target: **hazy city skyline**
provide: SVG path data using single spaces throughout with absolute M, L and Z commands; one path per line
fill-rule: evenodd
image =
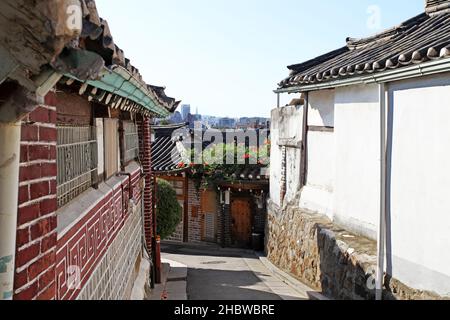
M 107 19 L 116 43 L 123 49 L 127 58 L 138 68 L 148 83 L 167 86 L 167 94 L 199 109 L 201 113 L 215 114 L 224 117 L 258 116 L 269 117 L 271 109 L 276 106 L 276 97 L 273 92 L 279 81 L 288 76 L 287 65 L 301 62 L 344 45 L 346 37 L 359 37 L 369 35 L 398 24 L 423 11 L 423 0 L 378 0 L 312 1 L 298 0 L 265 1 L 255 0 L 240 1 L 232 0 L 193 0 L 189 1 L 171 0 L 133 0 L 127 2 L 125 21 L 123 1 L 115 0 L 98 0 L 97 5 L 101 16 Z M 293 96 L 285 96 L 281 103 L 287 103 Z

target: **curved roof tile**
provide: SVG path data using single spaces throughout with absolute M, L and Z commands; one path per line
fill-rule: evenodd
M 347 45 L 341 48 L 300 64 L 292 65 L 288 67 L 291 71 L 290 76 L 278 84 L 280 89 L 325 82 L 331 80 L 348 78 L 353 76 L 385 71 L 391 69 L 395 69 L 432 60 L 450 58 L 450 13 L 443 11 L 438 14 L 429 15 L 425 13 L 419 15 L 405 22 L 398 26 L 371 37 L 360 39 L 347 38 Z

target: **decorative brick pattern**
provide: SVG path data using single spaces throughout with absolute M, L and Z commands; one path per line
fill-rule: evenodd
M 133 284 L 136 277 L 134 268 L 137 260 L 142 252 L 142 215 L 141 213 L 142 207 L 139 203 L 132 211 L 130 216 L 124 226 L 110 245 L 98 266 L 78 296 L 78 300 L 126 300 L 130 298 Z
M 56 290 L 55 279 L 56 243 L 57 236 L 56 231 L 57 224 L 56 213 L 57 206 L 56 199 L 56 102 L 55 93 L 50 92 L 46 98 L 46 105 L 39 106 L 22 121 L 22 129 L 20 163 L 18 215 L 17 245 L 16 254 L 16 269 L 14 299 L 19 300 L 42 299 L 48 300 L 55 298 Z
M 125 269 L 132 273 L 132 269 L 128 268 L 129 256 L 121 262 L 116 258 L 123 247 L 124 235 L 129 234 L 129 230 L 123 226 L 129 226 L 128 220 L 140 214 L 141 191 L 139 187 L 140 173 L 139 170 L 131 174 L 131 184 L 133 189 L 134 201 L 138 208 L 131 215 L 129 193 L 127 189 L 129 185 L 129 177 L 125 178 L 107 195 L 96 204 L 89 212 L 58 240 L 56 275 L 57 293 L 58 300 L 73 300 L 78 298 L 81 292 L 87 292 L 86 295 L 94 295 L 101 298 L 104 296 L 119 295 L 124 286 L 116 281 L 117 269 L 121 275 Z M 99 278 L 97 270 L 102 270 L 105 257 L 110 260 L 109 273 L 102 274 L 103 280 Z M 96 288 L 85 288 L 88 283 L 99 283 L 104 281 L 111 283 L 98 292 Z M 130 247 L 121 253 L 128 254 L 133 252 Z M 81 283 L 78 287 L 73 284 L 77 279 Z M 79 277 L 74 273 L 79 270 Z M 137 255 L 133 258 L 137 260 Z

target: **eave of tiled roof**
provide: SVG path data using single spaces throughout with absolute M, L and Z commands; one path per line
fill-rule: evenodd
M 293 65 L 288 67 L 291 71 L 291 75 L 279 84 L 279 90 L 293 88 L 299 89 L 308 86 L 349 80 L 354 77 L 363 77 L 417 65 L 437 60 L 442 60 L 450 58 L 450 13 L 443 11 L 439 14 L 434 15 L 422 14 L 417 16 L 396 27 L 374 36 L 358 40 L 347 38 L 347 46 L 318 57 L 301 64 Z
M 172 98 L 166 96 L 165 92 L 165 88 L 148 84 L 144 80 L 138 69 L 131 64 L 130 60 L 125 57 L 125 53 L 115 44 L 107 21 L 100 17 L 94 0 L 82 0 L 84 20 L 83 27 L 83 31 L 78 44 L 81 49 L 91 52 L 94 52 L 102 57 L 105 63 L 106 69 L 102 74 L 94 75 L 89 78 L 89 74 L 82 77 L 68 69 L 66 63 L 60 63 L 60 57 L 52 62 L 52 66 L 58 71 L 64 74 L 70 74 L 78 81 L 83 81 L 84 79 L 91 80 L 90 85 L 95 86 L 96 81 L 101 81 L 105 74 L 112 74 L 116 73 L 121 75 L 133 84 L 133 86 L 149 97 L 152 102 L 144 103 L 131 99 L 146 109 L 151 113 L 163 117 L 175 111 L 180 102 Z M 114 89 L 114 92 L 121 91 L 119 87 Z M 126 100 L 129 96 L 121 96 Z M 153 103 L 157 105 L 150 108 L 149 105 L 153 105 Z
M 173 132 L 186 126 L 185 124 L 153 127 L 152 128 L 155 132 L 155 140 L 152 144 L 151 148 L 152 166 L 152 171 L 157 174 L 172 173 L 170 174 L 182 172 L 188 169 L 188 164 L 183 164 L 183 155 L 179 152 L 177 143 L 172 136 Z

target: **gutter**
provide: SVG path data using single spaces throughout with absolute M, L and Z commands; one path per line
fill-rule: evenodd
M 288 93 L 290 94 L 304 92 L 321 90 L 347 86 L 363 84 L 384 83 L 401 80 L 436 74 L 450 71 L 450 59 L 438 59 L 440 60 L 431 61 L 403 68 L 401 68 L 363 76 L 353 77 L 347 79 L 337 80 L 327 82 L 287 88 L 274 90 L 274 93 L 278 94 L 283 93 Z
M 128 70 L 120 66 L 114 66 L 110 69 L 105 68 L 99 80 L 91 80 L 83 81 L 70 74 L 65 74 L 65 76 L 80 82 L 85 83 L 94 87 L 133 101 L 146 109 L 163 117 L 170 115 L 169 111 L 162 106 L 155 95 L 138 81 Z
M 0 300 L 12 300 L 14 287 L 15 263 L 16 239 L 17 226 L 19 171 L 20 149 L 21 123 L 4 123 L 0 122 L 0 158 Z
M 386 250 L 387 210 L 388 206 L 387 201 L 387 116 L 389 108 L 389 101 L 387 98 L 387 94 L 386 85 L 383 83 L 379 85 L 380 111 L 380 211 L 377 241 L 377 259 L 376 282 L 376 300 L 383 300 L 384 274 L 385 258 Z

